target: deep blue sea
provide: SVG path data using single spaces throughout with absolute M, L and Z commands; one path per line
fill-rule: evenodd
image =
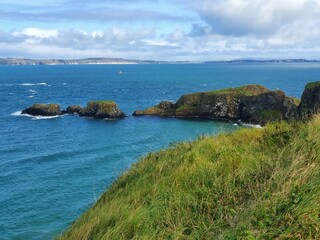
M 50 239 L 68 227 L 68 225 L 89 208 L 116 178 L 140 157 L 147 153 L 167 146 L 178 141 L 195 139 L 199 135 L 233 131 L 239 128 L 231 123 L 150 117 L 135 117 L 131 115 L 135 109 L 142 109 L 156 104 L 163 100 L 176 100 L 183 94 L 200 91 L 205 91 L 254 83 L 263 85 L 273 90 L 282 88 L 289 96 L 300 97 L 306 82 L 320 80 L 320 64 L 303 63 L 295 64 L 276 63 L 271 64 L 213 64 L 167 65 L 96 65 L 40 66 L 0 66 L 0 217 L 0 239 Z M 64 108 L 73 104 L 85 105 L 89 100 L 115 100 L 121 109 L 129 116 L 125 119 L 113 121 L 98 120 L 69 115 L 50 119 L 43 119 L 19 116 L 18 112 L 34 103 L 59 103 Z

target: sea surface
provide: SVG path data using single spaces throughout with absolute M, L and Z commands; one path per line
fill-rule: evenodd
M 170 118 L 146 117 L 135 117 L 131 115 L 134 110 L 141 109 L 157 104 L 162 100 L 170 100 L 175 101 L 183 94 L 200 91 L 206 91 L 255 83 L 263 85 L 273 90 L 280 89 L 285 91 L 288 96 L 301 97 L 306 82 L 320 80 L 320 64 L 310 63 L 276 63 L 260 64 L 204 64 L 172 65 L 78 65 L 56 66 L 0 66 L 0 222 L 0 239 L 49 239 L 59 234 L 91 206 L 115 179 L 146 153 L 171 145 L 178 141 L 191 140 L 200 135 L 215 134 L 233 131 L 240 128 L 232 123 L 200 120 L 186 120 Z M 64 108 L 73 104 L 85 105 L 89 100 L 115 100 L 121 109 L 129 116 L 124 120 L 99 120 L 69 115 L 52 118 L 26 117 L 18 114 L 21 110 L 35 103 L 59 103 Z

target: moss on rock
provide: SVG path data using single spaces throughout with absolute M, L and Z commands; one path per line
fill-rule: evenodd
M 175 104 L 169 101 L 164 101 L 157 105 L 144 110 L 137 110 L 132 114 L 135 116 L 145 115 L 156 116 L 161 116 L 165 117 L 174 115 L 175 109 Z
M 264 87 L 259 85 L 247 85 L 241 87 L 224 89 L 207 92 L 194 93 L 181 96 L 175 104 L 170 103 L 170 108 L 165 108 L 162 103 L 153 107 L 143 110 L 139 110 L 134 113 L 134 115 L 145 115 L 168 116 L 187 118 L 206 118 L 226 120 L 242 120 L 246 122 L 258 124 L 264 124 L 270 122 L 281 120 L 287 120 L 291 118 L 298 106 L 297 101 L 292 98 L 285 96 L 284 92 L 280 91 L 271 91 Z M 268 113 L 272 115 L 268 116 L 267 117 Z
M 60 105 L 58 104 L 47 104 L 37 103 L 35 104 L 34 104 L 28 108 L 25 109 L 20 113 L 24 114 L 28 114 L 34 116 L 50 116 L 61 115 L 62 113 L 60 109 Z
M 88 102 L 87 107 L 83 108 L 79 113 L 80 116 L 85 116 L 97 118 L 124 118 L 125 114 L 119 109 L 116 103 L 112 101 L 106 100 L 104 101 L 101 100 L 97 101 L 92 101 Z
M 316 82 L 308 83 L 306 86 L 301 98 L 301 102 L 299 106 L 299 114 L 301 118 L 307 118 L 315 114 L 320 113 L 320 80 Z

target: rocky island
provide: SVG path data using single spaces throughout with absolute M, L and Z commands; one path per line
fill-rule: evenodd
M 51 116 L 62 115 L 63 113 L 60 109 L 60 105 L 58 104 L 44 104 L 36 103 L 38 104 L 33 104 L 33 105 L 23 110 L 22 110 L 21 114 L 26 114 L 34 116 Z
M 80 116 L 90 117 L 97 118 L 124 118 L 126 115 L 120 110 L 115 102 L 111 101 L 89 101 L 86 107 L 81 107 L 77 105 L 73 105 L 68 107 L 65 112 L 71 114 L 77 114 Z
M 70 106 L 65 110 L 60 110 L 60 104 L 35 104 L 30 107 L 23 110 L 20 114 L 28 114 L 34 116 L 51 116 L 67 114 L 77 114 L 80 116 L 90 117 L 97 118 L 103 118 L 120 119 L 126 116 L 118 107 L 116 103 L 112 101 L 89 101 L 86 107 L 82 107 L 78 105 L 74 105 Z
M 233 121 L 240 120 L 241 122 L 265 125 L 267 123 L 276 121 L 296 119 L 312 115 L 319 111 L 320 97 L 320 82 L 314 82 L 306 85 L 301 101 L 295 98 L 286 96 L 284 92 L 279 90 L 273 91 L 259 85 L 249 85 L 236 88 L 231 88 L 206 92 L 188 94 L 184 95 L 175 103 L 164 101 L 157 105 L 144 110 L 137 110 L 132 115 L 139 116 L 148 115 L 166 117 L 191 118 L 204 118 L 222 120 L 229 120 Z
M 157 105 L 144 110 L 138 110 L 133 113 L 134 116 L 143 116 L 145 115 L 167 117 L 188 118 L 198 118 L 233 121 L 242 121 L 240 122 L 264 125 L 268 123 L 284 120 L 286 121 L 295 120 L 306 118 L 320 112 L 320 81 L 307 84 L 300 100 L 292 97 L 286 96 L 284 92 L 279 90 L 273 91 L 259 85 L 248 85 L 240 87 L 196 93 L 188 94 L 181 96 L 176 103 L 168 101 L 164 101 Z M 71 105 L 65 110 L 60 110 L 60 104 L 35 104 L 30 107 L 23 110 L 21 114 L 27 114 L 35 116 L 51 116 L 67 114 L 77 114 L 81 116 L 97 118 L 103 118 L 120 119 L 126 116 L 118 107 L 116 103 L 112 101 L 90 101 L 85 108 L 78 105 Z

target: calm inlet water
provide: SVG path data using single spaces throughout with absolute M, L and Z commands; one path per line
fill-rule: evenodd
M 281 89 L 291 96 L 300 97 L 306 82 L 320 80 L 320 64 L 206 64 L 201 65 L 96 65 L 74 66 L 16 66 L 0 67 L 0 217 L 0 239 L 50 239 L 68 227 L 68 225 L 92 205 L 119 174 L 126 170 L 143 154 L 165 147 L 174 142 L 194 139 L 199 134 L 213 134 L 232 131 L 238 128 L 231 123 L 208 121 L 182 120 L 151 117 L 134 117 L 130 114 L 137 109 L 142 109 L 156 104 L 163 100 L 177 100 L 182 94 L 200 91 L 205 91 L 254 83 L 261 84 L 271 89 Z M 85 105 L 89 101 L 94 99 L 108 99 L 116 101 L 121 109 L 129 115 L 127 119 L 115 121 L 97 120 L 72 116 L 66 116 L 50 119 L 43 119 L 17 116 L 17 112 L 35 103 L 59 103 L 63 108 L 73 104 Z

